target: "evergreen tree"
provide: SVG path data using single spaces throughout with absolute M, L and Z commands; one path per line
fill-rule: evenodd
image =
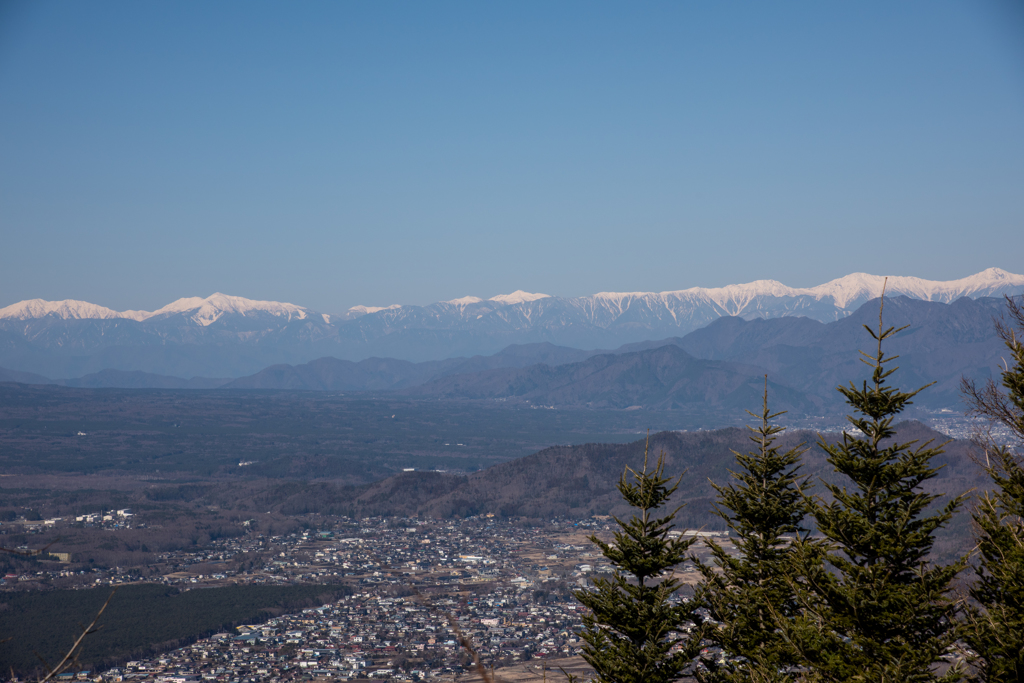
M 592 590 L 576 590 L 575 597 L 591 611 L 583 616 L 583 657 L 597 671 L 599 683 L 666 683 L 677 680 L 696 657 L 700 647 L 701 631 L 694 601 L 685 602 L 671 598 L 681 583 L 669 575 L 672 569 L 682 562 L 695 539 L 669 538 L 678 508 L 667 514 L 659 513 L 679 485 L 664 475 L 664 454 L 660 456 L 654 468 L 649 470 L 648 450 L 645 446 L 643 469 L 638 472 L 627 467 L 617 484 L 622 497 L 639 512 L 626 522 L 614 518 L 619 528 L 615 533 L 613 543 L 605 543 L 595 536 L 590 537 L 615 569 L 611 579 L 595 578 Z M 684 633 L 691 630 L 697 633 L 688 637 Z
M 708 631 L 707 639 L 731 655 L 742 658 L 721 667 L 707 661 L 708 671 L 699 677 L 708 682 L 785 681 L 794 680 L 789 672 L 795 663 L 795 655 L 775 624 L 778 619 L 791 619 L 797 614 L 797 605 L 789 576 L 791 538 L 799 533 L 805 507 L 800 486 L 803 480 L 798 473 L 803 444 L 783 452 L 773 444 L 784 428 L 770 422 L 784 413 L 770 413 L 766 384 L 761 414 L 758 428 L 749 427 L 758 450 L 743 454 L 734 451 L 741 471 L 731 473 L 736 483 L 725 486 L 711 483 L 718 493 L 717 514 L 725 520 L 732 533 L 734 547 L 740 552 L 734 557 L 716 542 L 708 540 L 714 566 L 703 564 L 694 558 L 704 578 L 699 598 L 719 626 Z
M 844 433 L 841 443 L 819 442 L 835 470 L 849 480 L 849 486 L 826 484 L 834 500 L 809 499 L 810 509 L 825 542 L 797 544 L 800 580 L 795 583 L 804 612 L 788 630 L 811 680 L 898 682 L 956 680 L 960 674 L 954 667 L 940 680 L 932 669 L 955 639 L 956 604 L 948 597 L 952 581 L 965 564 L 929 566 L 926 559 L 933 545 L 935 532 L 945 526 L 964 499 L 959 495 L 931 515 L 925 512 L 939 496 L 923 493 L 921 485 L 938 474 L 931 461 L 942 449 L 923 444 L 894 442 L 893 420 L 920 390 L 906 393 L 886 384 L 895 369 L 886 366 L 896 359 L 884 356 L 882 344 L 901 330 L 883 327 L 881 305 L 878 331 L 865 327 L 878 344 L 874 355 L 863 354 L 873 376 L 858 389 L 854 384 L 839 388 L 854 412 L 848 419 L 861 436 Z
M 983 495 L 974 513 L 978 545 L 978 578 L 970 592 L 977 604 L 968 608 L 964 622 L 963 639 L 977 655 L 975 680 L 991 682 L 1024 681 L 1024 467 L 1020 458 L 1007 447 L 986 438 L 985 470 L 994 482 L 994 490 Z M 1019 448 L 1024 446 L 1024 310 L 1020 303 L 1007 297 L 1010 313 L 1018 329 L 997 321 L 997 331 L 1009 350 L 1013 363 L 1006 365 L 1002 377 L 1003 392 L 990 380 L 982 389 L 966 378 L 962 384 L 964 396 L 973 413 L 1008 428 Z

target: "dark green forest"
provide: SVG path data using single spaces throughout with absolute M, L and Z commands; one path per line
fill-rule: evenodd
M 140 658 L 185 645 L 217 632 L 232 631 L 236 625 L 262 621 L 277 614 L 323 604 L 349 593 L 350 589 L 333 586 L 302 585 L 280 586 L 240 585 L 222 588 L 180 591 L 176 588 L 152 584 L 119 587 L 99 620 L 100 630 L 87 638 L 80 661 L 85 669 L 99 670 L 130 658 Z M 80 624 L 89 624 L 112 592 L 109 586 L 84 590 L 65 590 L 0 593 L 0 668 L 7 670 L 12 667 L 19 672 L 43 671 L 39 656 L 55 665 L 82 631 Z

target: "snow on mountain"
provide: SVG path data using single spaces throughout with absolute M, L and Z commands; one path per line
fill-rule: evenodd
M 169 317 L 173 315 L 184 315 L 201 326 L 208 326 L 226 314 L 246 316 L 258 313 L 268 314 L 290 321 L 294 319 L 304 320 L 312 311 L 289 303 L 250 300 L 246 298 L 216 293 L 204 299 L 196 297 L 179 299 L 147 315 L 145 319 Z
M 146 313 L 146 318 L 177 314 L 183 313 L 195 310 L 201 307 L 206 303 L 206 299 L 199 297 L 188 297 L 179 299 L 155 311 Z
M 311 312 L 294 304 L 265 301 L 257 301 L 216 293 L 204 299 L 197 297 L 179 299 L 153 312 L 129 310 L 120 312 L 101 306 L 82 301 L 70 300 L 50 302 L 39 299 L 23 301 L 0 310 L 0 319 L 30 320 L 52 316 L 63 319 L 91 319 L 95 320 L 128 319 L 139 321 L 167 317 L 178 314 L 192 314 L 187 316 L 200 325 L 207 326 L 227 313 L 245 316 L 258 312 L 265 313 L 290 320 L 295 319 L 303 320 Z
M 463 307 L 474 304 L 480 303 L 483 301 L 481 298 L 473 296 L 466 296 L 460 298 L 449 300 L 442 303 L 450 304 L 459 307 Z
M 725 315 L 763 317 L 758 315 L 766 301 L 804 298 L 833 305 L 840 315 L 847 314 L 864 302 L 880 296 L 886 277 L 860 273 L 854 273 L 812 288 L 793 288 L 773 280 L 762 280 L 716 288 L 693 288 L 682 290 L 659 292 L 602 292 L 584 299 L 616 308 L 622 313 L 637 301 L 656 302 L 672 311 L 679 303 L 698 304 L 713 304 Z M 1024 275 L 1016 275 L 997 268 L 990 268 L 974 275 L 953 281 L 932 281 L 914 277 L 888 276 L 887 294 L 891 296 L 902 295 L 918 299 L 948 303 L 962 297 L 998 296 L 1004 293 L 1012 293 L 1024 288 Z M 805 308 L 805 303 L 796 305 L 795 310 Z
M 517 290 L 511 294 L 497 295 L 486 300 L 492 302 L 502 305 L 514 305 L 551 297 L 546 294 L 532 293 L 521 290 Z M 475 304 L 484 303 L 484 299 L 474 296 L 467 296 L 439 303 L 449 304 L 460 307 L 463 307 Z
M 517 290 L 511 294 L 499 295 L 490 298 L 489 301 L 500 303 L 504 305 L 512 305 L 535 301 L 541 299 L 550 298 L 550 295 L 538 293 L 531 293 L 521 290 Z
M 392 305 L 385 307 L 354 306 L 334 325 L 354 323 L 358 319 L 394 330 L 407 323 L 416 326 L 429 319 L 431 328 L 444 327 L 449 315 L 451 325 L 479 324 L 519 329 L 555 320 L 559 326 L 569 324 L 569 319 L 603 328 L 616 324 L 655 328 L 694 329 L 724 315 L 749 318 L 804 315 L 824 321 L 842 318 L 866 301 L 879 296 L 885 277 L 861 273 L 854 273 L 811 288 L 793 288 L 773 280 L 762 280 L 716 288 L 694 288 L 661 292 L 600 292 L 591 296 L 564 299 L 520 290 L 486 300 L 470 295 L 425 307 Z M 249 317 L 257 314 L 273 316 L 284 321 L 303 320 L 318 314 L 328 326 L 331 318 L 294 304 L 253 300 L 217 293 L 205 298 L 195 297 L 179 299 L 155 311 L 118 311 L 82 301 L 69 300 L 50 302 L 35 298 L 0 309 L 0 319 L 29 320 L 52 316 L 63 319 L 129 319 L 137 321 L 166 320 L 179 315 L 204 328 L 227 315 Z M 887 292 L 890 296 L 904 295 L 919 299 L 947 303 L 961 297 L 997 296 L 1024 292 L 1024 277 L 992 267 L 969 277 L 944 282 L 899 276 L 889 276 Z
M 344 316 L 344 319 L 351 319 L 370 314 L 382 311 L 400 309 L 401 305 L 396 304 L 386 307 L 373 307 L 361 305 L 350 307 Z
M 51 315 L 62 319 L 111 319 L 125 317 L 122 313 L 97 305 L 82 301 L 73 300 L 47 301 L 40 299 L 33 299 L 20 302 L 0 309 L 0 319 L 26 320 L 40 318 Z
M 434 308 L 453 308 L 463 312 L 466 307 L 488 302 L 504 306 L 515 305 L 552 297 L 546 294 L 528 292 L 521 290 L 517 290 L 509 294 L 497 295 L 486 300 L 475 296 L 467 296 L 433 304 Z M 375 307 L 360 305 L 350 307 L 343 318 L 349 320 L 368 315 L 381 312 L 392 312 L 404 307 L 396 304 L 385 307 Z M 420 307 L 405 307 L 409 308 L 422 308 Z
M 893 295 L 903 295 L 918 299 L 948 303 L 963 296 L 989 296 L 1000 293 L 1002 289 L 1024 286 L 1024 276 L 1012 274 L 997 268 L 990 268 L 974 275 L 951 281 L 932 281 L 914 277 L 888 276 L 887 293 Z M 848 308 L 850 302 L 874 298 L 880 295 L 885 277 L 862 273 L 854 273 L 813 288 L 793 291 L 797 294 L 808 294 L 820 298 L 831 297 L 840 308 Z

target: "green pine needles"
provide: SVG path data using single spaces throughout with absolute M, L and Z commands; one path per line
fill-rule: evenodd
M 990 438 L 982 440 L 986 452 L 983 466 L 994 484 L 993 490 L 984 494 L 973 514 L 978 542 L 978 578 L 970 593 L 975 602 L 967 611 L 963 627 L 963 639 L 975 654 L 973 680 L 999 683 L 1024 680 L 1024 468 L 1020 459 L 1007 446 L 998 444 Z M 1008 429 L 1018 448 L 1024 446 L 1024 311 L 1021 303 L 1007 297 L 1008 309 L 1017 327 L 997 323 L 997 331 L 1009 350 L 1013 364 L 1006 364 L 1002 377 L 1003 394 L 991 380 L 981 389 L 967 379 L 962 384 L 964 396 L 973 413 Z
M 664 475 L 664 455 L 660 456 L 653 470 L 648 467 L 648 443 L 645 452 L 643 470 L 635 471 L 627 467 L 618 484 L 618 491 L 637 512 L 627 523 L 615 518 L 619 527 L 610 545 L 593 536 L 589 539 L 597 545 L 615 569 L 611 579 L 595 578 L 592 590 L 578 590 L 574 596 L 591 611 L 583 617 L 583 657 L 596 670 L 600 683 L 666 683 L 677 680 L 696 657 L 701 639 L 700 619 L 695 613 L 697 604 L 671 598 L 681 583 L 670 575 L 673 568 L 682 563 L 695 539 L 669 538 L 677 508 L 669 513 L 660 512 L 679 485 Z M 697 631 L 689 638 L 685 631 Z
M 871 369 L 871 380 L 838 388 L 851 409 L 850 428 L 838 442 L 818 441 L 837 477 L 825 482 L 826 496 L 808 496 L 800 467 L 802 444 L 784 451 L 776 442 L 783 429 L 772 422 L 782 414 L 768 410 L 767 382 L 758 426 L 751 428 L 756 449 L 737 455 L 737 466 L 728 485 L 712 484 L 718 494 L 716 510 L 731 530 L 734 552 L 709 540 L 710 563 L 691 557 L 704 577 L 693 602 L 672 601 L 679 584 L 669 571 L 684 560 L 694 541 L 668 536 L 676 512 L 661 512 L 678 486 L 664 475 L 664 456 L 649 470 L 647 448 L 642 471 L 625 470 L 618 491 L 638 512 L 627 522 L 619 521 L 613 544 L 591 537 L 616 569 L 611 579 L 596 578 L 593 589 L 575 593 L 586 608 L 583 654 L 603 683 L 666 683 L 692 672 L 702 683 L 796 683 L 908 683 L 968 680 L 995 683 L 1024 681 L 1024 465 L 1019 452 L 986 437 L 983 467 L 994 484 L 973 510 L 977 542 L 977 570 L 966 605 L 952 597 L 951 584 L 966 567 L 965 557 L 945 566 L 930 560 L 936 536 L 964 504 L 963 494 L 941 502 L 934 492 L 941 444 L 897 441 L 894 422 L 921 390 L 905 392 L 888 384 L 896 368 L 882 347 L 903 328 L 883 326 L 884 289 L 877 330 L 865 325 L 877 348 L 861 358 Z M 964 396 L 973 413 L 1009 430 L 1019 448 L 1024 446 L 1024 302 L 1007 298 L 1016 327 L 996 323 L 1014 362 L 1005 364 L 1001 387 L 990 381 L 980 388 L 967 379 L 962 384 Z M 701 648 L 721 648 L 723 657 L 691 670 Z M 959 647 L 967 654 L 969 667 L 944 663 Z M 818 529 L 813 537 L 804 527 L 805 515 Z
M 935 512 L 927 513 L 938 496 L 923 492 L 922 485 L 938 473 L 931 461 L 942 449 L 926 444 L 894 442 L 893 419 L 907 407 L 918 392 L 902 392 L 886 383 L 896 369 L 887 366 L 895 359 L 884 356 L 883 343 L 904 328 L 883 327 L 881 306 L 878 331 L 865 327 L 877 343 L 877 352 L 862 359 L 873 368 L 871 381 L 839 388 L 855 414 L 847 418 L 858 434 L 845 433 L 839 444 L 820 442 L 830 464 L 849 481 L 849 485 L 826 484 L 833 500 L 808 499 L 809 508 L 824 541 L 797 543 L 802 579 L 794 583 L 805 613 L 787 627 L 810 680 L 845 681 L 905 682 L 958 679 L 960 673 L 954 668 L 940 679 L 933 668 L 955 640 L 956 604 L 949 598 L 950 584 L 964 565 L 962 561 L 944 567 L 926 563 L 936 535 L 963 503 L 959 495 Z
M 990 682 L 1015 682 L 1024 680 L 1024 471 L 1019 460 L 1006 447 L 994 447 L 988 455 L 987 471 L 995 484 L 995 490 L 983 495 L 973 516 L 977 528 L 979 561 L 978 578 L 970 593 L 977 604 L 970 607 L 965 618 L 963 639 L 976 655 L 975 663 L 978 669 L 972 680 Z
M 707 639 L 730 656 L 723 666 L 707 661 L 708 670 L 699 676 L 702 681 L 742 682 L 793 681 L 790 672 L 797 662 L 795 654 L 776 625 L 779 619 L 790 620 L 798 613 L 798 606 L 790 580 L 791 556 L 790 543 L 800 531 L 805 505 L 798 472 L 803 443 L 782 453 L 775 444 L 778 434 L 785 429 L 770 422 L 784 413 L 770 413 L 766 382 L 762 411 L 758 427 L 750 427 L 757 450 L 745 454 L 735 453 L 740 470 L 731 474 L 735 482 L 727 486 L 712 484 L 718 493 L 716 511 L 728 524 L 738 554 L 734 557 L 715 541 L 707 541 L 713 560 L 713 567 L 695 560 L 704 578 L 699 598 L 719 627 L 708 631 Z

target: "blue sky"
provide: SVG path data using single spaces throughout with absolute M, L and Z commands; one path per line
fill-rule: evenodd
M 0 4 L 0 307 L 27 298 L 79 298 L 115 308 L 153 309 L 179 297 L 224 293 L 300 304 L 335 313 L 353 305 L 421 304 L 470 294 L 486 297 L 518 289 L 568 296 L 603 291 L 655 291 L 770 279 L 807 287 L 856 271 L 952 280 L 991 266 L 1024 272 L 1024 15 L 1018 2 L 900 2 L 896 3 L 310 2 L 41 2 Z

